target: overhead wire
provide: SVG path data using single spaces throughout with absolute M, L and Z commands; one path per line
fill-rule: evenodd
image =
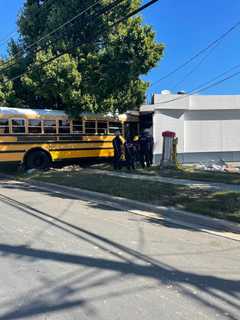
M 41 68 L 41 67 L 46 65 L 57 59 L 66 54 L 69 53 L 69 49 L 65 51 L 58 54 L 51 58 L 46 61 L 43 62 L 37 66 L 33 66 L 26 71 L 12 78 L 8 79 L 2 82 L 5 84 L 12 81 L 16 80 L 20 78 L 24 75 L 27 74 L 35 68 Z M 147 3 L 143 5 L 137 9 L 132 11 L 123 17 L 119 19 L 115 22 L 110 25 L 109 27 L 111 28 L 116 26 L 121 23 L 125 20 L 128 19 L 133 16 L 149 7 L 155 3 L 159 1 L 160 0 L 152 0 Z M 114 7 L 111 7 L 111 10 L 125 0 L 117 0 L 110 5 Z M 76 44 L 70 48 L 71 50 L 74 49 L 79 46 L 80 43 L 78 43 Z M 105 11 L 104 14 L 106 13 Z
M 4 39 L 0 40 L 0 47 L 4 46 L 7 43 L 16 35 L 18 35 L 18 31 L 14 30 L 8 34 Z M 45 9 L 47 7 L 45 6 L 53 5 L 51 4 L 57 0 L 49 0 L 45 2 L 44 2 L 42 6 L 40 7 L 38 13 L 37 11 L 36 16 L 40 14 L 40 11 L 42 11 L 44 6 Z M 3 65 L 2 63 L 1 67 Z
M 233 78 L 240 74 L 240 70 L 233 73 L 219 80 L 216 80 L 228 74 L 232 71 L 238 68 L 240 68 L 240 64 L 238 64 L 228 69 L 224 72 L 207 81 L 191 90 L 189 93 L 185 94 L 178 95 L 178 97 L 174 98 L 158 103 L 159 104 L 165 104 L 180 100 L 185 99 L 183 98 L 189 97 L 196 94 L 207 90 Z
M 185 76 L 172 87 L 171 86 L 172 90 L 174 90 L 187 80 L 200 66 L 204 63 L 213 52 L 220 44 L 223 41 L 219 41 L 215 46 L 210 49 L 201 59 L 190 71 L 185 74 Z
M 16 35 L 18 34 L 18 32 L 14 30 L 6 36 L 0 40 L 0 47 L 4 46 L 6 43 Z
M 234 73 L 229 76 L 224 78 L 209 85 L 199 89 L 200 90 L 195 91 L 194 94 L 205 91 L 220 84 L 233 78 L 237 76 L 238 75 L 240 75 L 240 69 L 239 71 Z
M 200 50 L 195 54 L 180 65 L 153 83 L 151 84 L 149 88 L 150 88 L 158 84 L 162 81 L 170 77 L 176 73 L 177 72 L 181 70 L 188 65 L 193 61 L 196 59 L 211 48 L 214 47 L 225 38 L 232 32 L 239 27 L 240 27 L 240 20 L 239 20 L 231 27 L 222 34 L 216 39 L 209 43 L 207 46 Z
M 100 0 L 96 0 L 94 3 L 85 9 L 76 14 L 76 15 L 65 22 L 50 32 L 31 44 L 30 44 L 24 48 L 25 51 L 30 49 L 34 47 L 36 44 L 40 43 L 53 35 L 68 25 L 75 21 L 80 17 L 95 7 L 100 3 Z M 11 57 L 11 59 L 1 64 L 0 68 L 0 72 L 3 73 L 7 71 L 17 64 L 17 62 L 12 63 L 11 65 L 11 61 L 13 61 L 21 55 L 24 53 L 20 52 L 15 55 Z M 142 11 L 143 10 L 160 0 L 152 0 L 146 4 L 142 6 L 141 5 Z M 114 1 L 106 6 L 109 10 L 117 3 L 121 4 L 120 3 L 124 1 L 125 0 L 117 0 L 119 1 Z M 133 13 L 134 15 L 138 13 L 140 9 L 136 9 Z M 33 52 L 36 54 L 42 50 L 41 46 L 37 51 Z M 101 16 L 101 11 L 97 14 Z M 7 65 L 6 68 L 2 68 L 6 65 Z M 54 0 L 51 2 L 56 1 Z
M 138 9 L 131 11 L 131 13 L 130 13 L 123 18 L 118 20 L 117 22 L 118 24 L 127 19 L 131 17 L 132 16 L 133 16 L 146 9 L 154 4 L 160 0 L 152 0 L 147 3 L 138 8 Z
M 12 56 L 10 60 L 8 60 L 1 64 L 0 68 L 0 72 L 4 72 L 14 65 L 16 65 L 16 63 L 15 62 L 12 66 L 11 64 L 12 60 L 14 63 L 15 59 L 16 59 L 24 54 L 24 51 L 27 55 L 27 51 L 31 49 L 38 44 L 42 42 L 53 35 L 66 26 L 70 24 L 77 19 L 86 13 L 90 10 L 94 8 L 98 3 L 99 5 L 100 0 L 96 0 L 93 4 L 84 9 L 79 12 L 74 16 L 50 32 L 46 34 L 39 39 L 28 45 L 24 48 L 23 47 L 23 52 L 21 51 L 16 54 Z M 38 52 L 42 50 L 42 48 L 40 48 L 39 47 Z M 5 66 L 6 64 L 6 68 L 2 68 Z
M 101 11 L 96 14 L 98 15 L 93 17 L 95 18 L 98 17 L 107 13 L 110 11 L 122 2 L 126 0 L 115 0 L 110 4 L 105 6 Z M 59 58 L 70 51 L 68 50 L 71 49 L 71 50 L 77 47 L 80 43 L 79 42 L 67 50 L 63 50 L 65 51 L 59 53 L 53 57 L 46 61 L 42 63 L 35 67 L 39 68 Z M 4 83 L 6 83 L 10 81 L 13 81 L 19 78 L 30 71 L 31 70 L 28 70 L 10 79 L 3 82 Z M 83 11 L 86 12 L 87 12 L 89 8 L 88 6 L 88 8 Z M 41 48 L 37 51 L 41 51 L 43 49 Z M 99 0 L 95 2 L 95 4 L 99 2 Z M 89 6 L 92 7 L 92 6 L 93 5 Z

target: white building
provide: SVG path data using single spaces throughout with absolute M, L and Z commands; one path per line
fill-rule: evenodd
M 159 163 L 161 158 L 162 148 L 162 132 L 168 130 L 176 132 L 178 139 L 178 150 L 179 160 L 184 163 L 192 163 L 202 161 L 223 159 L 230 162 L 240 162 L 240 95 L 231 96 L 221 95 L 210 95 L 202 96 L 196 95 L 190 96 L 183 94 L 163 94 L 155 94 L 153 97 L 153 104 L 149 105 L 143 105 L 140 110 L 143 117 L 152 114 L 152 127 L 155 144 L 154 154 L 155 162 Z

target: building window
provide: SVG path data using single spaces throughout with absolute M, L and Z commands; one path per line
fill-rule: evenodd
M 70 121 L 68 120 L 59 120 L 59 133 L 62 134 L 70 134 Z
M 9 124 L 8 119 L 0 119 L 0 134 L 5 134 L 9 133 Z
M 102 134 L 107 135 L 108 131 L 108 123 L 105 121 L 98 121 L 97 124 L 97 132 L 98 134 Z
M 41 120 L 35 119 L 31 120 L 28 120 L 28 132 L 31 134 L 40 134 L 42 133 Z
M 56 134 L 56 121 L 54 120 L 45 120 L 43 121 L 43 125 L 44 133 L 47 134 Z
M 120 131 L 121 135 L 122 133 L 122 123 L 118 122 L 109 122 L 109 132 L 110 134 L 114 134 L 116 131 Z
M 82 120 L 73 120 L 72 123 L 73 133 L 83 133 L 83 124 Z
M 85 133 L 88 134 L 96 134 L 96 121 L 85 121 Z
M 16 133 L 19 134 L 24 133 L 26 132 L 25 127 L 25 120 L 23 119 L 12 119 L 12 133 Z

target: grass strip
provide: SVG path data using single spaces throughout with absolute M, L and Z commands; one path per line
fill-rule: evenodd
M 83 169 L 79 171 L 56 171 L 52 170 L 45 172 L 37 172 L 32 174 L 20 173 L 12 166 L 0 167 L 0 172 L 13 175 L 16 178 L 25 180 L 30 179 L 34 179 L 42 181 L 80 188 L 126 198 L 156 205 L 169 206 L 200 214 L 228 220 L 240 223 L 240 193 L 228 191 L 224 192 L 215 192 L 198 188 L 191 188 L 187 186 L 179 185 L 175 185 L 167 183 L 145 181 L 109 176 L 87 172 Z M 238 184 L 240 180 L 239 174 L 234 174 L 207 172 L 193 172 L 185 170 L 175 170 L 170 172 L 166 172 L 165 176 L 177 178 L 191 179 L 205 181 L 222 182 L 234 184 Z M 159 169 L 151 169 L 144 171 L 138 168 L 137 172 L 143 174 L 159 175 Z M 105 171 L 111 167 L 107 164 L 104 167 Z
M 80 188 L 126 198 L 152 204 L 170 207 L 174 207 L 200 214 L 228 220 L 236 222 L 240 222 L 240 192 L 215 192 L 199 188 L 192 188 L 188 186 L 176 185 L 165 183 L 146 181 L 142 181 L 131 179 L 103 175 L 86 172 L 83 170 L 73 172 L 60 172 L 52 170 L 47 172 L 35 173 L 30 177 L 36 180 L 74 187 Z M 30 176 L 25 175 L 20 178 L 29 179 Z

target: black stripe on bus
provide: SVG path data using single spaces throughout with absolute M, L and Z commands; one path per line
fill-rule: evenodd
M 63 151 L 79 151 L 94 150 L 113 150 L 113 148 L 69 148 L 67 149 L 52 149 L 48 150 L 51 152 L 56 151 L 58 152 Z
M 35 135 L 30 135 L 26 136 L 15 136 L 19 142 L 30 141 L 42 141 L 55 140 L 62 141 L 69 140 L 73 140 L 82 141 L 83 137 L 84 136 L 69 135 L 65 136 L 51 135 L 41 135 L 43 136 Z
M 112 143 L 112 141 L 95 140 L 89 141 L 88 141 L 70 140 L 68 141 L 36 141 L 28 142 L 30 141 L 24 142 L 17 142 L 19 141 L 13 142 L 0 142 L 0 145 L 23 145 L 42 144 L 81 144 L 98 143 L 96 144 L 103 143 Z
M 64 149 L 64 148 L 62 149 L 50 149 L 49 152 L 53 152 L 55 151 L 59 152 L 63 151 L 61 152 L 68 151 L 79 151 L 96 150 L 113 150 L 113 148 L 70 148 Z M 24 153 L 28 151 L 24 150 L 3 150 L 5 151 L 0 151 L 0 154 L 13 153 Z M 31 150 L 30 148 L 29 152 Z
M 98 136 L 103 137 L 114 137 L 114 135 L 112 134 L 106 135 L 102 134 L 104 135 L 99 134 L 99 135 L 94 134 L 76 135 L 78 134 L 59 135 L 54 134 L 46 135 L 45 134 L 39 135 L 32 135 L 28 134 L 24 135 L 15 134 L 11 135 L 7 134 L 0 134 L 0 137 L 15 137 L 20 140 L 24 140 L 39 139 L 45 140 L 52 139 L 63 139 L 61 140 L 70 139 L 68 138 L 73 139 L 81 140 L 86 137 L 94 137 Z

